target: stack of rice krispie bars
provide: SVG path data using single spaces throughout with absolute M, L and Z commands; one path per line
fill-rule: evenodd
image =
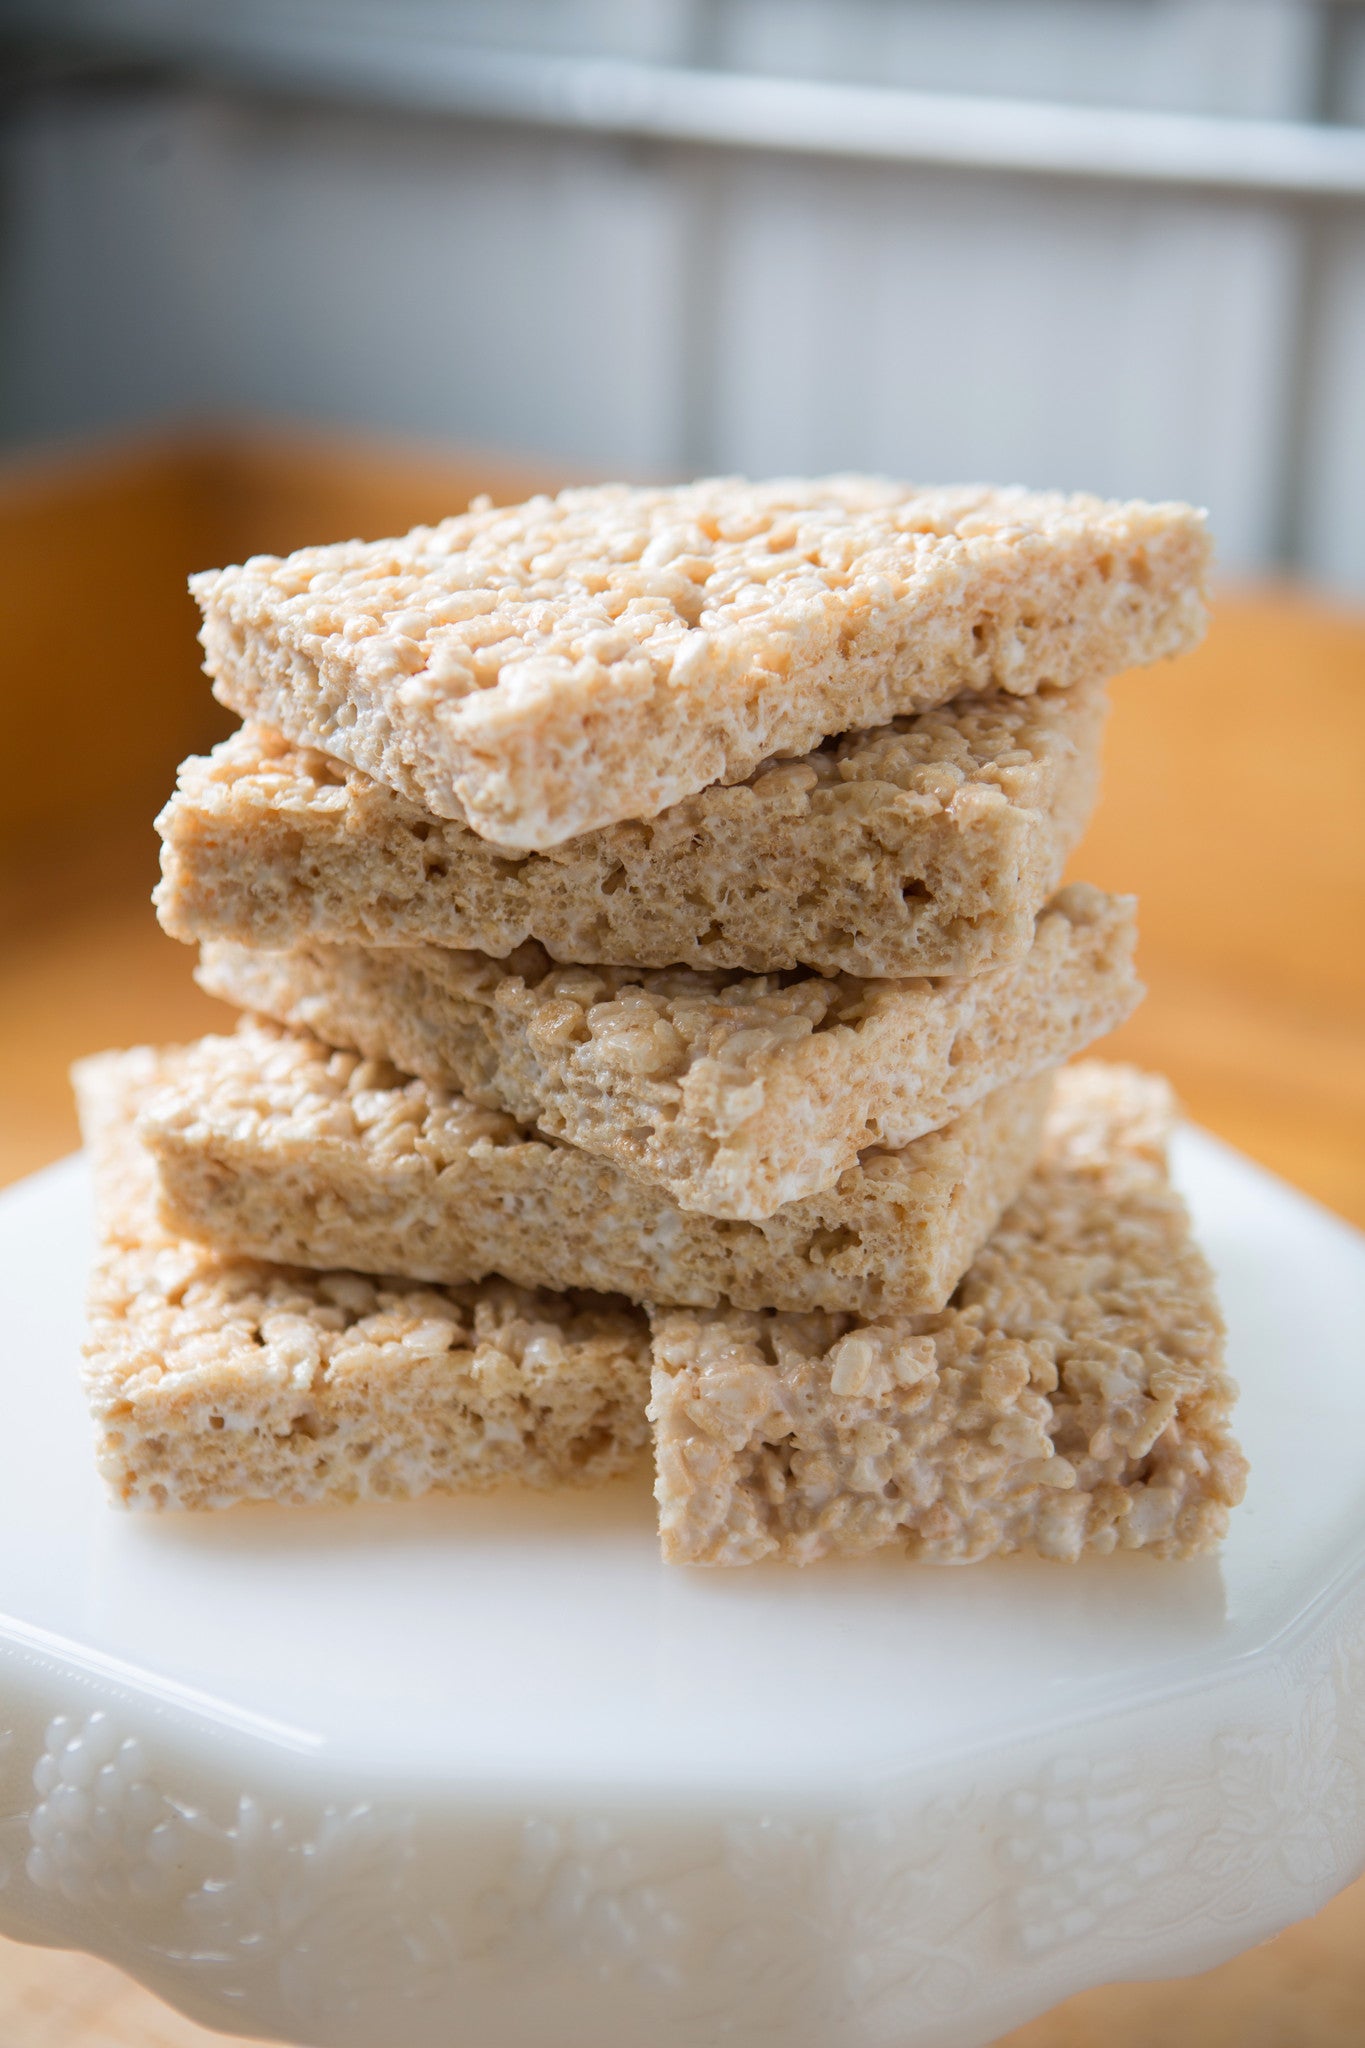
M 159 1508 L 413 1495 L 501 1483 L 584 1484 L 634 1466 L 653 1441 L 663 1556 L 687 1563 L 799 1562 L 890 1543 L 943 1562 L 1027 1549 L 1064 1560 L 1125 1547 L 1184 1557 L 1216 1543 L 1243 1484 L 1212 1282 L 1167 1174 L 1168 1090 L 1131 1070 L 1070 1061 L 1138 1002 L 1133 900 L 1059 882 L 1095 800 L 1106 677 L 1192 646 L 1203 629 L 1208 540 L 1188 507 L 839 479 L 583 490 L 467 513 L 393 541 L 314 548 L 195 578 L 214 692 L 246 721 L 213 755 L 188 760 L 162 817 L 161 923 L 200 950 L 199 980 L 245 1013 L 235 1035 L 87 1060 L 76 1075 L 100 1203 L 87 1374 L 105 1476 L 120 1502 Z

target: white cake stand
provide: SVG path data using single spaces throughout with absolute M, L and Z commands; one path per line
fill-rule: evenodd
M 1130 1556 L 1074 1568 L 1015 1561 L 950 1573 L 894 1561 L 722 1574 L 661 1568 L 646 1476 L 593 1495 L 159 1519 L 111 1512 L 96 1485 L 76 1373 L 89 1228 L 84 1167 L 68 1161 L 0 1199 L 0 1923 L 9 1936 L 101 1953 L 209 2026 L 327 2048 L 541 2048 L 781 2042 L 784 2048 L 980 2043 L 1095 1982 L 1201 1970 L 1314 1910 L 1360 1869 L 1365 1839 L 1365 1241 L 1208 1138 L 1183 1134 L 1177 1167 L 1224 1288 L 1253 1482 L 1221 1560 L 1173 1567 Z

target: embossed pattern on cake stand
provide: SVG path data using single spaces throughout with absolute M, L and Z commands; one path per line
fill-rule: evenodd
M 1088 1984 L 1205 1968 L 1318 1907 L 1365 1862 L 1365 1241 L 1210 1139 L 1183 1133 L 1176 1166 L 1222 1281 L 1253 1481 L 1222 1558 L 1169 1568 L 1132 1556 L 1067 1569 L 1017 1561 L 944 1573 L 885 1558 L 796 1572 L 668 1573 L 657 1563 L 647 1474 L 584 1497 L 503 1496 L 385 1508 L 142 1519 L 109 1511 L 94 1476 L 76 1374 L 89 1224 L 84 1166 L 69 1161 L 0 1200 L 0 1931 L 107 1956 L 209 2026 L 324 2048 L 446 2048 L 457 2039 L 503 2048 L 782 2041 L 784 2048 L 972 2048 Z

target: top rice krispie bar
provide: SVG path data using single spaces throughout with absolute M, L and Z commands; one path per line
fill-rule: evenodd
M 986 688 L 1027 696 L 1046 683 L 1065 686 L 1185 650 L 1202 635 L 1209 546 L 1202 515 L 1187 507 L 972 487 L 919 489 L 859 476 L 759 484 L 720 478 L 673 488 L 596 487 L 497 510 L 478 500 L 468 513 L 391 540 L 313 548 L 194 577 L 209 671 L 218 697 L 238 711 L 350 763 L 424 806 L 507 848 L 539 850 L 625 818 L 647 818 L 714 782 L 738 782 L 773 754 L 803 754 L 830 734 L 861 729 Z

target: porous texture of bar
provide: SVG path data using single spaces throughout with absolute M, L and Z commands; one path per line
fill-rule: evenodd
M 827 1192 L 781 1210 L 763 1223 L 726 1223 L 680 1211 L 660 1190 L 633 1182 L 606 1161 L 527 1131 L 510 1118 L 352 1053 L 330 1051 L 308 1036 L 249 1021 L 234 1037 L 211 1037 L 162 1061 L 165 1084 L 150 1097 L 138 1128 L 158 1167 L 162 1221 L 172 1230 L 233 1253 L 454 1284 L 497 1273 L 526 1287 L 592 1288 L 638 1301 L 793 1308 L 940 1308 L 1034 1164 L 1052 1079 L 1048 1075 L 998 1090 L 952 1123 L 897 1152 L 868 1152 Z
M 532 944 L 502 963 L 468 951 L 311 946 L 272 952 L 215 941 L 202 947 L 198 979 L 210 993 L 460 1093 L 611 1161 L 636 1178 L 664 1189 L 682 1210 L 754 1222 L 834 1185 L 867 1147 L 898 1149 L 953 1119 L 996 1088 L 1059 1064 L 1126 1017 L 1142 993 L 1133 969 L 1134 901 L 1074 884 L 1038 919 L 1033 946 L 1021 964 L 963 980 L 863 980 L 848 976 L 728 977 L 718 972 L 555 966 Z
M 248 1500 L 312 1503 L 482 1489 L 507 1480 L 540 1487 L 600 1481 L 633 1464 L 647 1443 L 648 1330 L 639 1311 L 606 1297 L 525 1292 L 500 1280 L 452 1289 L 224 1256 L 168 1233 L 156 1219 L 155 1170 L 135 1135 L 136 1117 L 163 1072 L 158 1054 L 142 1049 L 85 1060 L 74 1071 L 84 1130 L 96 1164 L 97 1240 L 84 1379 L 97 1432 L 99 1466 L 115 1502 L 137 1508 L 217 1508 Z
M 1024 1550 L 1064 1561 L 1131 1548 L 1180 1559 L 1214 1548 L 1245 1488 L 1246 1464 L 1229 1430 L 1236 1389 L 1222 1366 L 1223 1331 L 1211 1277 L 1164 1164 L 1170 1101 L 1164 1082 L 1093 1062 L 1060 1074 L 1041 1164 L 941 1314 L 893 1319 L 672 1310 L 654 1316 L 653 1418 L 663 1553 L 671 1562 L 740 1565 L 770 1557 L 796 1563 L 897 1543 L 924 1560 L 957 1564 Z
M 532 938 L 556 961 L 783 971 L 800 966 L 872 977 L 971 974 L 1021 958 L 1094 804 L 1106 698 L 1101 683 L 1019 697 L 993 691 L 826 743 L 798 761 L 767 762 L 744 783 L 712 785 L 651 819 L 610 825 L 542 853 L 510 858 L 461 823 L 440 818 L 360 771 L 254 724 L 181 767 L 176 794 L 160 815 L 163 878 L 155 898 L 164 928 L 183 941 L 220 937 L 277 949 L 305 942 L 470 947 L 501 958 Z
M 207 665 L 220 699 L 242 714 L 347 761 L 421 805 L 509 848 L 538 851 L 622 819 L 650 817 L 711 784 L 740 782 L 772 754 L 803 755 L 830 734 L 865 729 L 971 691 L 1065 687 L 1189 648 L 1204 631 L 1209 544 L 1202 515 L 1189 508 L 975 487 L 922 490 L 862 477 L 758 484 L 723 478 L 672 488 L 593 487 L 500 510 L 485 505 L 400 539 L 312 548 L 194 577 Z

